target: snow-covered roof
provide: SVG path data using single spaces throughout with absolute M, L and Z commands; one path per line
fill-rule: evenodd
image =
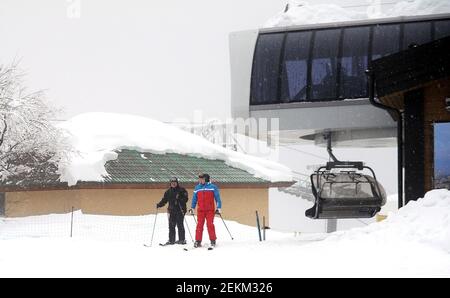
M 291 170 L 285 166 L 275 162 L 233 151 L 214 144 L 201 137 L 182 130 L 174 126 L 155 120 L 139 116 L 113 113 L 86 113 L 75 116 L 59 126 L 66 130 L 68 139 L 73 146 L 76 152 L 70 154 L 70 162 L 59 164 L 60 180 L 74 186 L 79 181 L 103 181 L 103 177 L 108 175 L 105 168 L 105 162 L 118 158 L 114 150 L 128 149 L 159 154 L 175 153 L 215 160 L 221 160 L 230 166 L 247 171 L 257 177 L 272 182 L 285 182 L 293 180 Z
M 365 11 L 358 11 L 345 8 L 335 4 L 310 4 L 306 1 L 293 1 L 286 12 L 280 12 L 268 20 L 263 27 L 279 27 L 299 25 L 342 22 L 359 20 L 387 18 L 403 16 L 428 15 L 435 14 L 450 13 L 450 1 L 446 0 L 415 0 L 413 1 L 402 1 L 397 3 L 385 11 L 381 9 L 381 4 L 375 1 L 374 5 L 370 5 Z

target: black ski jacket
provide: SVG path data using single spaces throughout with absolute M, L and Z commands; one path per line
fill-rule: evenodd
M 181 213 L 180 208 L 180 206 L 183 213 L 184 215 L 187 211 L 186 204 L 188 200 L 188 193 L 185 188 L 178 186 L 174 188 L 171 187 L 165 192 L 163 197 L 159 203 L 157 205 L 159 209 L 168 203 L 168 212 L 171 213 Z

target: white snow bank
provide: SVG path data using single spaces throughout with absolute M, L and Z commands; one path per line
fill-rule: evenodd
M 108 113 L 85 113 L 74 117 L 61 125 L 66 131 L 77 153 L 72 154 L 70 164 L 60 164 L 59 171 L 61 175 L 61 181 L 66 181 L 70 185 L 74 185 L 79 181 L 103 181 L 103 176 L 107 175 L 104 165 L 106 161 L 116 159 L 117 155 L 113 150 L 124 149 L 130 149 L 160 154 L 169 153 L 176 153 L 211 159 L 223 160 L 227 165 L 239 168 L 266 180 L 273 182 L 288 181 L 292 180 L 291 170 L 285 166 L 275 162 L 232 151 L 212 143 L 201 137 L 182 130 L 176 127 L 148 118 L 132 115 Z
M 446 0 L 418 0 L 414 1 L 404 1 L 397 3 L 387 11 L 382 11 L 379 6 L 372 5 L 368 7 L 366 11 L 355 11 L 333 4 L 317 4 L 319 5 L 310 4 L 306 1 L 295 2 L 290 7 L 287 12 L 283 12 L 279 13 L 267 21 L 264 27 L 276 27 L 296 25 L 300 25 L 349 21 L 358 20 L 404 16 L 438 14 L 450 12 L 450 1 Z
M 234 239 L 232 240 L 220 219 L 216 218 L 215 224 L 219 247 L 209 253 L 203 248 L 185 253 L 180 245 L 162 247 L 157 244 L 166 241 L 168 236 L 168 218 L 165 214 L 136 216 L 119 216 L 87 215 L 75 211 L 71 230 L 72 214 L 47 215 L 22 218 L 0 218 L 0 277 L 196 277 L 208 278 L 217 277 L 429 277 L 450 277 L 450 253 L 441 248 L 448 248 L 450 203 L 450 191 L 438 189 L 427 194 L 425 198 L 409 204 L 397 213 L 390 215 L 386 221 L 373 224 L 367 228 L 331 234 L 327 240 L 321 241 L 327 235 L 321 234 L 303 234 L 296 236 L 271 229 L 267 231 L 267 241 L 259 242 L 256 228 L 226 220 L 226 224 Z M 188 215 L 185 222 L 188 247 L 193 245 L 189 234 L 195 230 L 195 221 Z M 201 266 L 190 266 L 186 264 L 212 263 L 218 260 L 227 260 L 207 271 Z M 143 243 L 150 243 L 154 229 L 153 247 L 144 247 Z M 206 227 L 203 233 L 204 243 L 209 241 Z M 68 238 L 72 231 L 74 238 Z M 31 246 L 34 253 L 29 253 Z
M 379 213 L 381 215 L 386 216 L 390 213 L 392 212 L 396 212 L 398 209 L 398 195 L 396 194 L 392 194 L 394 195 L 389 195 L 387 198 L 386 203 L 381 209 Z
M 106 215 L 84 214 L 79 209 L 72 213 L 40 215 L 14 218 L 0 218 L 0 241 L 24 238 L 70 238 L 71 234 L 75 238 L 116 243 L 123 242 L 141 244 L 150 244 L 153 227 L 156 221 L 153 244 L 164 243 L 168 240 L 168 213 L 159 213 L 156 219 L 154 214 L 131 216 L 122 216 Z M 258 235 L 256 227 L 241 224 L 235 221 L 225 219 L 227 226 L 234 238 L 233 243 L 240 243 L 248 241 L 258 242 Z M 215 224 L 216 234 L 220 238 L 220 242 L 231 241 L 229 234 L 219 217 L 215 217 Z M 186 216 L 184 223 L 186 231 L 186 239 L 191 245 L 194 235 L 188 233 L 195 231 L 196 222 L 192 216 Z M 270 230 L 267 234 L 267 238 L 281 240 L 291 238 L 293 234 Z M 206 226 L 203 232 L 205 241 L 209 240 Z M 302 238 L 320 237 L 324 239 L 324 236 L 319 234 Z
M 402 1 L 396 4 L 392 9 L 385 13 L 380 15 L 374 14 L 372 16 L 373 18 L 384 17 L 410 16 L 417 15 L 440 14 L 450 12 L 450 1 L 446 0 L 418 0 L 414 1 Z
M 339 22 L 362 19 L 368 18 L 365 13 L 348 10 L 334 4 L 327 4 L 309 5 L 306 1 L 298 6 L 291 6 L 288 11 L 279 13 L 267 21 L 264 27 L 277 27 L 309 24 Z
M 450 191 L 443 189 L 429 191 L 424 197 L 416 201 L 411 201 L 405 206 L 396 212 L 390 213 L 387 219 L 381 222 L 372 224 L 366 227 L 343 232 L 337 232 L 328 238 L 327 241 L 354 241 L 370 243 L 380 245 L 388 243 L 415 243 L 424 244 L 450 253 Z
M 207 252 L 203 249 L 185 252 L 180 245 L 162 247 L 157 244 L 166 241 L 168 236 L 168 219 L 166 215 L 121 216 L 87 215 L 77 211 L 72 219 L 71 214 L 57 214 L 19 218 L 0 218 L 0 277 L 46 276 L 139 277 L 358 277 L 450 277 L 450 190 L 434 190 L 427 193 L 425 198 L 412 202 L 397 212 L 390 214 L 387 220 L 363 228 L 334 233 L 323 241 L 325 234 L 302 234 L 298 236 L 278 232 L 272 229 L 267 231 L 267 241 L 259 242 L 256 228 L 226 220 L 226 224 L 234 239 L 232 240 L 225 226 L 217 217 L 215 221 L 218 246 L 213 252 Z M 232 260 L 220 263 L 220 268 L 205 271 L 201 266 L 183 266 L 187 261 L 193 263 Z M 188 247 L 193 244 L 189 234 L 195 230 L 195 220 L 188 215 L 185 222 Z M 153 247 L 148 248 L 141 244 L 151 242 L 154 229 Z M 206 227 L 203 232 L 204 243 L 209 241 Z M 33 254 L 29 253 L 29 247 L 33 247 Z M 265 260 L 262 269 L 260 260 Z M 242 264 L 237 271 L 236 264 Z M 174 276 L 173 268 L 177 268 Z M 74 238 L 69 238 L 72 233 Z

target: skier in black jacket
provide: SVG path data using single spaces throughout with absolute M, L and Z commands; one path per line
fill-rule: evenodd
M 188 200 L 188 194 L 185 188 L 181 187 L 179 184 L 178 178 L 174 177 L 170 179 L 170 187 L 164 194 L 164 196 L 161 200 L 156 206 L 158 208 L 162 207 L 168 203 L 169 227 L 169 239 L 165 245 L 180 244 L 186 244 L 185 235 L 185 231 L 183 223 L 184 221 L 184 217 L 187 211 L 186 204 Z M 175 229 L 176 225 L 178 229 L 179 240 L 175 243 Z

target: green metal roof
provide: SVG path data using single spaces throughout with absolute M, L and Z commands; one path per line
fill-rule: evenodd
M 106 162 L 105 167 L 108 174 L 102 182 L 94 181 L 78 181 L 77 185 L 71 187 L 77 188 L 90 187 L 88 188 L 97 187 L 104 188 L 108 185 L 119 184 L 141 185 L 159 187 L 160 184 L 167 184 L 171 177 L 178 177 L 181 183 L 187 186 L 194 185 L 198 182 L 198 173 L 208 173 L 214 182 L 224 185 L 247 185 L 251 184 L 257 187 L 287 187 L 293 184 L 293 181 L 272 183 L 264 179 L 258 178 L 246 171 L 226 165 L 224 161 L 218 160 L 213 160 L 180 154 L 170 153 L 162 154 L 144 153 L 133 150 L 121 150 L 117 151 L 118 155 L 117 159 Z M 42 173 L 41 177 L 28 177 L 25 179 L 10 179 L 7 181 L 0 181 L 0 191 L 12 191 L 37 189 L 41 190 L 48 189 L 66 189 L 70 188 L 66 182 L 59 181 L 59 174 L 53 173 Z
M 178 177 L 181 183 L 197 183 L 199 173 L 209 173 L 213 180 L 219 183 L 256 183 L 254 184 L 268 183 L 268 181 L 255 177 L 251 174 L 243 170 L 226 165 L 224 161 L 218 160 L 212 160 L 185 155 L 172 153 L 160 154 L 144 153 L 133 150 L 123 150 L 117 151 L 118 159 L 109 161 L 104 165 L 109 176 L 105 177 L 105 183 L 167 183 L 171 177 Z

